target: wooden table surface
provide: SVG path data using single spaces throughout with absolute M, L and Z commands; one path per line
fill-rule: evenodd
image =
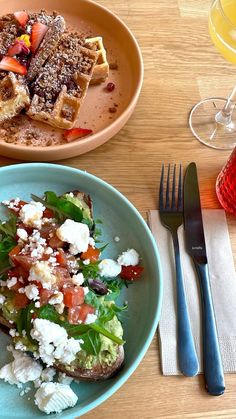
M 115 137 L 99 148 L 87 154 L 59 162 L 63 164 L 86 170 L 102 178 L 117 188 L 134 204 L 145 218 L 147 210 L 156 208 L 157 185 L 159 181 L 162 162 L 181 162 L 185 165 L 193 160 L 197 162 L 199 174 L 202 202 L 204 207 L 213 208 L 219 207 L 215 193 L 215 178 L 229 155 L 229 151 L 217 151 L 204 146 L 193 137 L 188 127 L 188 113 L 194 103 L 207 96 L 227 95 L 236 82 L 236 70 L 219 55 L 212 44 L 208 33 L 207 20 L 207 11 L 210 4 L 209 0 L 100 0 L 100 3 L 118 14 L 130 28 L 138 40 L 143 55 L 145 70 L 143 89 L 135 111 L 126 125 Z M 202 375 L 194 378 L 174 377 L 164 377 L 161 373 L 158 343 L 155 337 L 142 362 L 135 372 L 116 394 L 97 408 L 84 416 L 88 419 L 117 419 L 184 418 L 236 418 L 236 375 L 226 374 L 226 392 L 224 396 L 218 397 L 209 396 L 205 391 Z M 236 257 L 236 219 L 228 217 L 229 227 L 233 250 Z M 13 164 L 13 160 L 0 158 L 0 165 Z

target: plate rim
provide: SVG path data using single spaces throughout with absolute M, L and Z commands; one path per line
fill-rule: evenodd
M 156 301 L 156 308 L 152 325 L 147 339 L 143 345 L 141 351 L 124 374 L 101 395 L 94 400 L 90 402 L 83 407 L 78 406 L 78 412 L 70 412 L 71 409 L 67 411 L 63 411 L 60 415 L 63 419 L 74 419 L 74 413 L 78 418 L 97 407 L 108 399 L 122 386 L 135 371 L 145 355 L 154 337 L 160 317 L 163 299 L 163 275 L 160 257 L 156 242 L 146 222 L 140 213 L 130 200 L 116 188 L 101 178 L 87 171 L 76 168 L 72 166 L 66 166 L 58 164 L 48 163 L 40 163 L 34 162 L 32 163 L 22 163 L 5 166 L 0 167 L 0 174 L 8 171 L 12 172 L 25 169 L 36 168 L 53 170 L 55 169 L 60 171 L 63 173 L 64 171 L 75 174 L 79 176 L 84 176 L 102 185 L 122 200 L 134 213 L 138 220 L 143 226 L 150 241 L 156 258 L 159 277 L 157 283 L 158 295 Z M 54 414 L 49 417 L 58 417 Z M 77 409 L 76 405 L 73 409 Z

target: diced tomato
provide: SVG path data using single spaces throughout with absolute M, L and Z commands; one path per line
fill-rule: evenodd
M 58 238 L 56 234 L 55 234 L 50 238 L 49 242 L 49 246 L 53 248 L 53 249 L 62 248 L 65 243 L 61 240 Z
M 68 309 L 68 319 L 69 323 L 76 324 L 78 323 L 79 316 L 80 306 L 75 306 L 77 307 L 72 307 Z
M 63 290 L 63 286 L 66 285 L 70 286 L 72 282 L 71 281 L 71 277 L 68 271 L 65 267 L 59 266 L 55 266 L 53 272 L 57 279 L 57 287 L 61 290 Z
M 29 274 L 28 271 L 24 270 L 21 266 L 17 266 L 8 271 L 8 277 L 11 278 L 13 277 L 22 278 L 24 281 L 28 279 Z
M 43 217 L 48 218 L 54 218 L 54 213 L 51 209 L 47 208 L 46 208 L 43 213 Z
M 63 249 L 58 249 L 58 252 L 56 256 L 57 263 L 61 264 L 59 265 L 65 267 L 67 266 L 67 262 L 66 255 Z
M 23 293 L 19 293 L 17 292 L 14 298 L 14 306 L 18 309 L 19 309 L 23 308 L 27 306 L 29 302 L 29 300 L 25 294 Z
M 80 308 L 78 318 L 78 320 L 84 323 L 88 314 L 94 314 L 95 312 L 95 308 L 88 304 L 85 303 L 80 306 Z
M 135 266 L 130 265 L 128 266 L 122 266 L 122 271 L 121 269 L 120 277 L 125 280 L 136 280 L 140 279 L 142 273 L 144 269 L 142 266 L 137 265 Z
M 50 290 L 42 288 L 39 293 L 40 293 L 40 304 L 43 305 L 47 304 L 50 298 L 54 292 L 53 290 Z
M 78 286 L 74 287 L 70 286 L 63 289 L 64 297 L 64 304 L 68 307 L 72 308 L 81 304 L 84 302 L 84 290 L 82 287 Z
M 14 257 L 19 254 L 22 248 L 21 246 L 17 245 L 9 252 L 9 256 L 10 258 Z
M 82 305 L 68 309 L 68 321 L 73 324 L 82 323 L 80 322 L 84 323 L 86 319 L 88 314 L 94 314 L 95 312 L 95 308 L 90 305 L 83 303 Z
M 84 260 L 89 259 L 91 263 L 96 262 L 99 258 L 100 254 L 100 250 L 91 246 L 89 246 L 86 252 L 83 252 L 80 257 Z
M 29 271 L 32 265 L 35 261 L 35 259 L 29 256 L 23 255 L 15 255 L 17 256 L 12 256 L 11 259 L 15 266 L 21 266 L 24 270 Z

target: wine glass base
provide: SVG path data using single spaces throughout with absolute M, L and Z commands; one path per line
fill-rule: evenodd
M 233 149 L 236 145 L 236 109 L 234 108 L 231 118 L 230 123 L 226 125 L 216 122 L 216 115 L 222 110 L 228 100 L 223 98 L 217 97 L 212 97 L 203 100 L 196 104 L 192 109 L 189 116 L 189 122 L 190 128 L 194 136 L 202 143 L 212 148 L 224 150 L 228 150 Z

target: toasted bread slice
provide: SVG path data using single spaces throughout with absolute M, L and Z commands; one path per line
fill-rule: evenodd
M 125 357 L 124 353 L 124 349 L 122 345 L 118 345 L 117 348 L 117 355 L 116 359 L 113 364 L 109 365 L 105 363 L 104 364 L 100 363 L 95 364 L 91 369 L 84 368 L 77 366 L 72 370 L 68 366 L 68 368 L 64 365 L 61 364 L 57 365 L 53 365 L 54 368 L 64 373 L 69 376 L 73 377 L 78 380 L 87 381 L 92 381 L 105 380 L 112 377 L 118 373 L 122 367 L 124 363 L 124 359 Z M 10 324 L 3 316 L 0 309 L 0 328 L 4 333 L 8 333 L 10 328 L 15 328 L 15 324 Z

